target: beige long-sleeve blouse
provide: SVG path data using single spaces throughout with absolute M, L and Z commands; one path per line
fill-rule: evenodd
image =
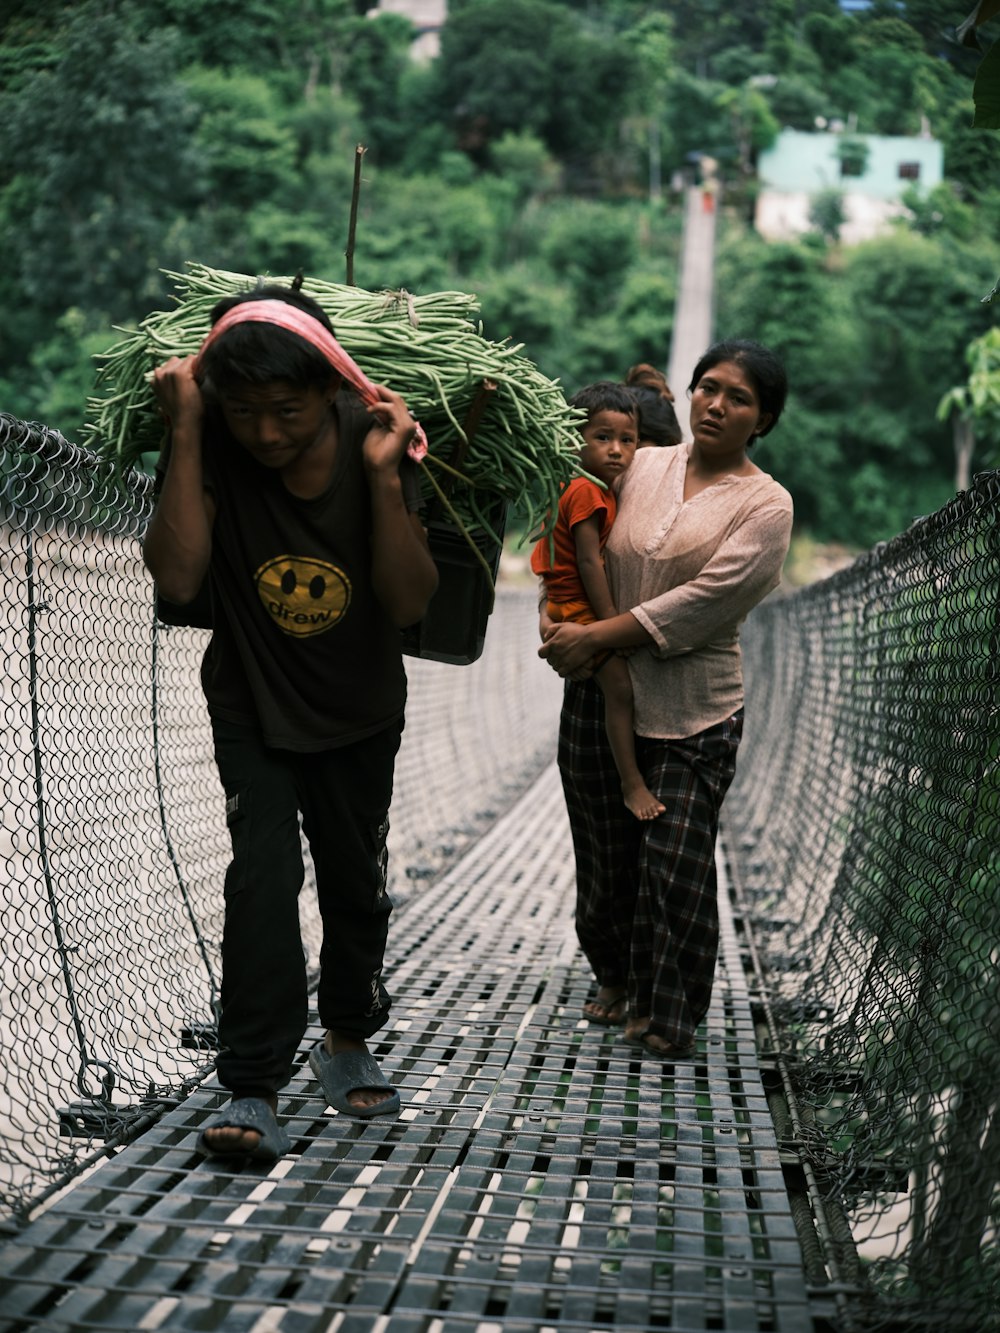
M 673 739 L 692 736 L 732 715 L 744 702 L 738 629 L 750 610 L 778 585 L 791 534 L 793 508 L 790 494 L 768 474 L 725 477 L 685 502 L 683 492 L 690 445 L 639 450 L 620 485 L 618 514 L 604 552 L 610 587 L 619 612 L 631 611 L 654 641 L 628 658 L 635 696 L 635 730 L 642 736 Z

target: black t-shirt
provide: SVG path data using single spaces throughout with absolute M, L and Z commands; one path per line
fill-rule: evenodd
M 202 684 L 212 716 L 259 726 L 267 745 L 299 751 L 316 751 L 351 743 L 386 727 L 402 715 L 406 693 L 400 635 L 377 600 L 371 582 L 371 500 L 361 449 L 372 419 L 354 396 L 342 390 L 335 400 L 340 435 L 330 484 L 323 494 L 305 500 L 289 493 L 278 472 L 261 466 L 233 440 L 223 425 L 206 426 L 203 448 L 205 483 L 216 504 L 210 577 L 215 628 L 202 665 Z M 419 506 L 419 486 L 413 463 L 404 458 L 400 471 L 408 510 Z

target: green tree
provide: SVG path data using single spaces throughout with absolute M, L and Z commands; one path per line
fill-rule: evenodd
M 286 206 L 265 201 L 247 213 L 243 225 L 235 236 L 227 237 L 221 223 L 224 216 L 214 215 L 210 253 L 217 257 L 214 262 L 220 267 L 239 272 L 293 274 L 300 271 L 334 281 L 344 281 L 346 268 L 345 252 L 348 223 L 348 209 L 345 201 L 342 217 L 333 218 L 316 210 L 309 210 L 299 215 L 290 214 Z M 209 243 L 208 235 L 196 252 L 204 254 Z
M 637 240 L 635 222 L 631 215 L 604 203 L 589 202 L 553 210 L 541 249 L 553 274 L 569 284 L 575 294 L 578 312 L 586 316 L 614 307 L 617 292 L 636 255 Z
M 840 230 L 845 220 L 845 209 L 843 192 L 835 187 L 817 192 L 811 199 L 809 214 L 810 222 L 823 238 L 830 242 L 836 242 L 839 238 Z
M 939 91 L 945 75 L 940 62 L 925 53 L 919 34 L 900 17 L 873 18 L 862 25 L 855 43 L 856 58 L 849 87 L 852 104 L 845 105 L 843 111 L 857 113 L 859 130 L 881 134 L 917 134 L 921 128 L 921 116 L 934 117 L 939 107 Z
M 974 104 L 970 98 L 961 98 L 953 104 L 950 115 L 944 122 L 940 134 L 944 147 L 944 167 L 946 176 L 959 185 L 972 199 L 976 199 L 993 189 L 1000 178 L 1000 134 L 973 127 Z
M 5 257 L 4 296 L 15 297 L 21 316 L 0 329 L 0 357 L 17 361 L 40 340 L 62 312 L 73 305 L 119 320 L 140 309 L 161 290 L 157 264 L 180 259 L 169 243 L 170 219 L 190 200 L 194 166 L 190 136 L 192 117 L 183 89 L 174 76 L 176 42 L 162 30 L 138 35 L 120 15 L 99 4 L 85 3 L 70 14 L 52 46 L 49 62 L 28 72 L 0 97 L 0 239 Z
M 293 208 L 299 202 L 300 178 L 296 170 L 297 144 L 293 131 L 282 124 L 281 107 L 272 87 L 262 78 L 239 71 L 229 72 L 199 67 L 185 73 L 184 82 L 199 115 L 194 141 L 199 166 L 198 187 L 202 201 L 240 215 L 259 201 L 284 197 Z
M 424 125 L 424 116 L 418 111 L 426 102 L 432 82 L 428 72 L 412 68 L 408 50 L 413 37 L 413 24 L 398 14 L 384 14 L 368 19 L 357 19 L 344 29 L 344 60 L 340 81 L 344 90 L 354 101 L 364 125 L 364 140 L 374 159 L 382 165 L 403 163 L 407 159 L 410 139 L 415 125 Z
M 171 0 L 168 20 L 174 24 L 181 43 L 181 57 L 185 64 L 201 65 L 222 71 L 238 69 L 262 72 L 277 65 L 280 55 L 279 35 L 281 20 L 287 21 L 289 6 L 281 0 L 217 0 L 208 6 L 195 0 Z M 151 22 L 157 26 L 162 26 L 164 15 L 150 4 L 143 4 Z
M 915 514 L 940 507 L 954 492 L 953 440 L 937 418 L 937 403 L 952 384 L 970 338 L 984 331 L 991 321 L 989 310 L 981 304 L 978 293 L 996 262 L 994 253 L 959 245 L 950 237 L 933 238 L 905 232 L 870 241 L 848 253 L 844 276 L 849 298 L 865 315 L 858 323 L 860 355 L 854 379 L 854 414 L 845 422 L 841 440 L 846 461 L 865 459 L 877 465 L 886 481 L 886 497 L 894 485 L 897 523 L 884 536 L 905 525 Z
M 772 145 L 781 129 L 773 115 L 766 98 L 760 90 L 748 82 L 738 87 L 725 90 L 719 97 L 719 104 L 729 118 L 732 145 L 724 156 L 735 160 L 737 178 L 746 183 L 755 170 L 758 153 Z
M 643 361 L 664 366 L 668 358 L 674 320 L 677 269 L 674 263 L 656 263 L 644 260 L 629 271 L 621 287 L 615 309 L 615 318 L 620 331 L 624 354 L 614 378 L 623 376 L 628 365 Z
M 627 51 L 620 40 L 592 36 L 570 12 L 548 0 L 483 0 L 452 13 L 442 32 L 440 54 L 435 69 L 438 106 L 453 128 L 457 144 L 480 162 L 486 162 L 490 146 L 507 131 L 533 132 L 579 181 L 594 177 L 595 159 L 614 145 L 620 119 L 629 112 L 630 86 L 621 74 L 628 68 Z
M 726 85 L 697 77 L 680 65 L 672 71 L 666 90 L 665 124 L 667 136 L 664 152 L 665 160 L 675 167 L 689 166 L 694 154 L 706 153 L 718 160 L 729 153 L 731 142 L 729 120 L 719 98 L 726 92 Z
M 987 445 L 986 462 L 995 467 L 1000 461 L 1000 329 L 995 327 L 970 342 L 964 354 L 969 374 L 964 383 L 952 387 L 941 398 L 936 412 L 939 420 L 952 422 L 956 465 L 956 490 L 966 489 L 970 481 L 973 454 L 976 442 Z
M 949 235 L 925 237 L 905 230 L 832 253 L 815 244 L 769 244 L 750 238 L 730 238 L 721 246 L 717 270 L 719 335 L 757 337 L 783 355 L 791 384 L 789 407 L 780 430 L 763 442 L 770 469 L 793 491 L 799 522 L 819 537 L 865 546 L 896 534 L 918 514 L 938 509 L 954 492 L 954 465 L 951 433 L 935 416 L 940 398 L 954 382 L 967 342 L 992 322 L 990 310 L 979 301 L 979 289 L 997 264 L 995 245 L 964 245 Z
M 808 132 L 816 129 L 818 121 L 825 120 L 829 113 L 829 103 L 827 97 L 820 87 L 800 76 L 788 75 L 777 78 L 772 87 L 765 90 L 772 117 L 782 128 L 790 128 Z
M 673 28 L 669 18 L 661 14 L 647 14 L 625 34 L 637 75 L 635 99 L 644 133 L 648 170 L 648 191 L 651 202 L 658 203 L 662 196 L 663 125 L 666 113 L 666 90 L 674 58 Z
M 826 255 L 822 244 L 768 243 L 753 235 L 726 237 L 719 249 L 716 277 L 717 306 L 716 327 L 719 337 L 751 337 L 772 348 L 784 360 L 790 383 L 789 405 L 777 431 L 761 442 L 760 465 L 774 474 L 793 493 L 798 523 L 823 539 L 850 541 L 858 536 L 848 532 L 843 512 L 851 503 L 837 483 L 843 468 L 841 431 L 851 403 L 851 382 L 858 353 L 856 324 L 847 308 L 843 287 L 825 267 Z
M 344 30 L 357 16 L 357 7 L 348 0 L 215 0 L 211 5 L 199 0 L 172 0 L 167 13 L 157 0 L 134 0 L 144 9 L 149 26 L 174 25 L 182 43 L 182 58 L 185 64 L 206 66 L 222 71 L 245 70 L 294 87 L 300 96 L 324 82 L 336 83 L 340 76 L 344 57 Z
M 773 0 L 763 0 L 751 6 L 735 6 L 728 0 L 672 0 L 666 7 L 672 17 L 677 38 L 677 57 L 680 65 L 696 76 L 718 78 L 715 61 L 735 46 L 744 45 L 755 51 L 762 51 L 765 46 L 774 8 Z
M 361 286 L 405 287 L 417 292 L 470 284 L 473 275 L 492 269 L 503 240 L 495 220 L 509 203 L 493 178 L 470 180 L 443 190 L 440 169 L 431 175 L 404 175 L 391 171 L 380 172 L 366 167 L 366 182 L 359 214 L 356 263 L 357 279 Z M 463 157 L 457 162 L 447 159 L 444 170 L 469 166 Z
M 977 231 L 976 210 L 963 200 L 953 184 L 946 180 L 925 193 L 914 187 L 904 192 L 901 200 L 908 212 L 908 225 L 915 231 L 926 236 L 944 235 L 968 242 L 974 241 Z
M 773 348 L 785 361 L 795 391 L 808 395 L 810 403 L 834 403 L 838 390 L 827 391 L 826 386 L 831 369 L 830 345 L 846 333 L 836 303 L 837 285 L 826 269 L 823 248 L 797 243 L 768 243 L 754 235 L 735 235 L 725 238 L 718 252 L 716 279 L 717 305 L 716 325 L 721 336 L 753 337 Z M 847 373 L 852 349 L 835 358 L 832 366 Z
M 855 42 L 857 24 L 843 12 L 814 12 L 804 18 L 801 29 L 803 37 L 818 57 L 823 68 L 828 71 L 842 70 L 856 59 Z
M 541 366 L 547 375 L 562 379 L 569 392 L 580 383 L 573 353 L 572 336 L 575 320 L 573 294 L 568 286 L 554 281 L 547 267 L 534 263 L 521 263 L 486 276 L 475 285 L 480 298 L 485 335 L 491 339 L 524 344 L 525 354 Z
M 0 14 L 0 87 L 10 93 L 16 93 L 24 82 L 28 82 L 41 69 L 49 68 L 58 60 L 57 39 L 58 19 L 63 6 L 60 0 L 38 0 L 38 4 L 10 3 L 4 5 Z
M 557 192 L 561 185 L 561 174 L 557 163 L 537 136 L 529 132 L 507 131 L 491 147 L 490 164 L 499 177 L 510 185 L 515 202 L 522 207 L 534 198 L 547 197 Z
M 107 350 L 120 339 L 120 334 L 107 327 L 95 327 L 93 318 L 77 308 L 71 308 L 57 320 L 47 339 L 36 344 L 31 350 L 28 365 L 5 381 L 0 378 L 0 400 L 5 410 L 22 419 L 39 421 L 59 431 L 70 441 L 79 442 L 86 419 L 86 403 L 94 384 L 94 358 Z

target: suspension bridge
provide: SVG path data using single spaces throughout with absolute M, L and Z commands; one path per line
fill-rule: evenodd
M 133 477 L 125 503 L 102 468 L 51 430 L 0 417 L 3 693 L 0 921 L 6 938 L 0 998 L 0 1328 L 5 1333 L 109 1333 L 113 1330 L 221 1330 L 225 1333 L 568 1333 L 741 1330 L 770 1333 L 985 1332 L 999 1328 L 998 955 L 1000 476 L 986 473 L 951 504 L 821 584 L 765 602 L 746 624 L 747 730 L 719 850 L 722 947 L 713 1001 L 691 1063 L 659 1064 L 581 1016 L 592 982 L 574 939 L 572 851 L 554 761 L 560 682 L 537 658 L 534 589 L 501 583 L 482 658 L 466 667 L 410 660 L 410 701 L 390 830 L 392 919 L 387 967 L 393 1015 L 372 1046 L 404 1101 L 398 1121 L 351 1121 L 326 1107 L 305 1055 L 321 1034 L 315 1012 L 279 1107 L 293 1150 L 270 1167 L 203 1159 L 194 1148 L 200 1128 L 226 1098 L 211 1071 L 226 834 L 197 673 L 205 632 L 158 625 L 138 544 L 153 501 L 146 479 Z M 320 928 L 306 886 L 303 941 L 315 969 Z

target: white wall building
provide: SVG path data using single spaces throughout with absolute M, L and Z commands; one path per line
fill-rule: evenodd
M 843 194 L 845 221 L 840 231 L 841 240 L 851 245 L 886 230 L 892 218 L 904 212 L 901 198 L 907 187 L 916 186 L 925 194 L 943 179 L 943 149 L 941 143 L 929 136 L 884 136 L 823 132 L 813 133 L 783 129 L 774 145 L 760 154 L 757 167 L 760 186 L 755 215 L 756 229 L 769 240 L 788 239 L 811 229 L 810 212 L 815 195 L 834 188 Z M 841 157 L 846 141 L 863 146 L 864 167 L 857 171 Z

